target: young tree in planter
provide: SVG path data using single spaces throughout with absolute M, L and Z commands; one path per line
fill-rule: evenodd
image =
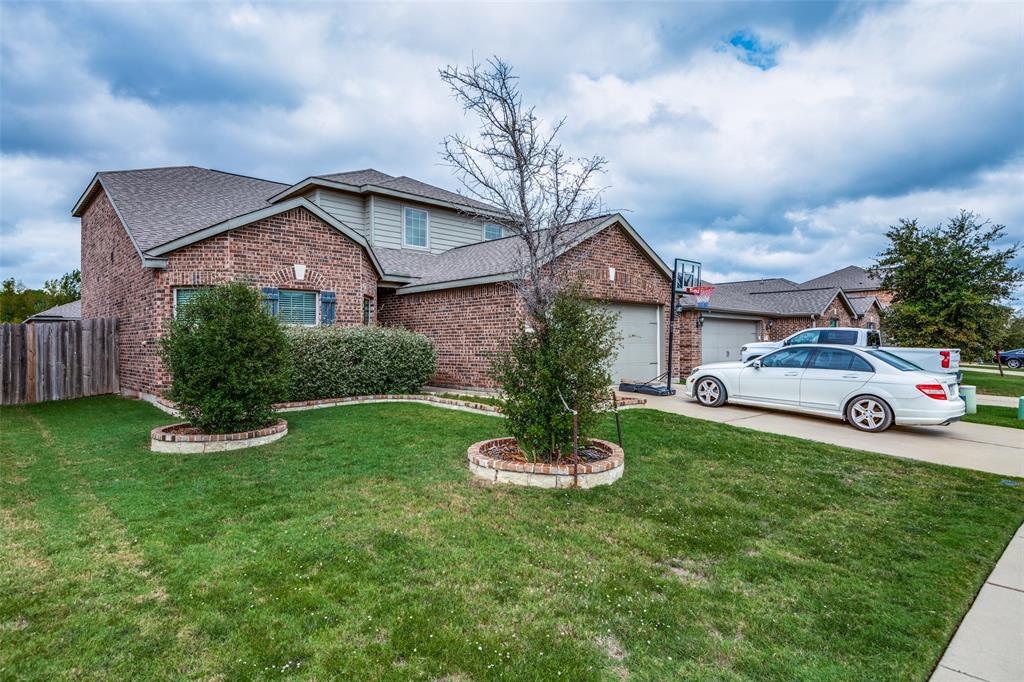
M 272 404 L 283 399 L 288 389 L 290 357 L 286 338 L 278 320 L 263 309 L 258 292 L 241 281 L 198 290 L 194 298 L 178 308 L 176 318 L 169 323 L 161 342 L 162 358 L 172 377 L 172 385 L 168 395 L 189 423 L 207 433 L 231 433 L 261 428 L 273 422 Z
M 962 211 L 943 225 L 927 228 L 920 227 L 916 220 L 902 220 L 886 232 L 891 244 L 876 258 L 877 264 L 873 271 L 882 277 L 882 288 L 894 291 L 893 302 L 885 312 L 883 322 L 887 334 L 902 346 L 952 346 L 961 348 L 966 359 L 981 357 L 1006 328 L 1012 309 L 1002 304 L 1024 280 L 1024 272 L 1013 264 L 1020 250 L 1017 243 L 1000 249 L 995 245 L 1005 237 L 1005 225 L 993 225 L 968 211 Z
M 511 433 L 515 436 L 520 449 L 533 460 L 554 461 L 570 460 L 573 452 L 574 438 L 573 416 L 568 407 L 577 412 L 578 430 L 584 440 L 600 418 L 600 407 L 609 397 L 610 365 L 620 341 L 616 329 L 616 315 L 599 309 L 584 299 L 579 284 L 562 289 L 556 294 L 543 325 L 537 329 L 521 328 L 507 352 L 497 355 L 491 374 L 502 387 L 505 399 L 503 410 Z
M 504 390 L 509 428 L 523 450 L 535 459 L 561 459 L 572 437 L 572 409 L 578 410 L 581 440 L 596 420 L 598 403 L 605 398 L 610 379 L 608 369 L 617 347 L 614 318 L 583 301 L 572 274 L 560 266 L 558 258 L 584 230 L 587 221 L 602 213 L 601 190 L 593 185 L 607 164 L 601 156 L 573 158 L 555 141 L 565 119 L 546 128 L 533 107 L 525 106 L 513 68 L 496 57 L 467 68 L 448 66 L 439 73 L 463 108 L 478 118 L 479 126 L 476 136 L 451 135 L 444 140 L 443 158 L 454 170 L 469 196 L 499 208 L 505 217 L 498 219 L 506 234 L 515 240 L 515 282 L 525 315 L 525 323 L 508 351 L 496 358 L 492 373 Z

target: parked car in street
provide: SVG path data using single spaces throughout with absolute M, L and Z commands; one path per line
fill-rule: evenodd
M 807 328 L 780 341 L 750 343 L 741 347 L 741 360 L 746 361 L 760 357 L 773 350 L 793 345 L 820 344 L 830 344 L 881 349 L 906 360 L 927 371 L 955 375 L 959 383 L 962 376 L 959 369 L 960 361 L 960 350 L 955 348 L 909 348 L 883 345 L 884 340 L 881 332 L 876 330 L 848 327 Z
M 1019 349 L 1004 351 L 1000 351 L 998 355 L 998 360 L 1003 364 L 1012 369 L 1019 369 L 1024 366 L 1024 348 Z
M 706 407 L 717 407 L 727 403 L 773 408 L 842 419 L 861 431 L 881 432 L 893 425 L 946 425 L 960 419 L 966 411 L 955 378 L 947 374 L 928 371 L 884 349 L 831 345 L 789 345 L 749 361 L 717 363 L 695 367 L 686 381 L 686 394 Z

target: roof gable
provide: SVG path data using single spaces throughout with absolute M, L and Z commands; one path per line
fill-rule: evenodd
M 212 237 L 291 210 L 295 208 L 304 208 L 322 221 L 333 227 L 360 246 L 366 251 L 378 274 L 382 276 L 386 273 L 380 261 L 363 236 L 319 207 L 303 197 L 297 197 L 287 201 L 265 207 L 199 230 L 156 247 L 148 252 L 149 257 L 159 257 L 189 245 Z
M 503 211 L 497 207 L 474 199 L 406 176 L 394 177 L 373 169 L 359 170 L 308 177 L 299 182 L 280 190 L 268 198 L 271 202 L 281 201 L 306 192 L 313 188 L 320 187 L 363 194 L 376 194 L 421 202 L 474 213 L 494 215 L 504 215 Z
M 73 215 L 80 216 L 100 187 L 105 191 L 137 248 L 143 253 L 201 229 L 270 205 L 266 197 L 286 186 L 280 183 L 190 166 L 97 173 L 73 211 Z

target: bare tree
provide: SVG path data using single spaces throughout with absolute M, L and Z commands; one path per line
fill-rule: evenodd
M 500 220 L 506 232 L 519 240 L 517 285 L 532 325 L 543 325 L 557 292 L 564 283 L 564 275 L 557 266 L 556 259 L 580 231 L 579 223 L 599 215 L 602 209 L 601 188 L 594 188 L 594 179 L 605 170 L 606 161 L 603 157 L 575 158 L 566 153 L 555 140 L 564 123 L 564 117 L 548 128 L 538 117 L 533 106 L 525 107 L 513 68 L 496 56 L 481 64 L 477 62 L 466 68 L 450 65 L 440 71 L 440 76 L 466 111 L 479 117 L 480 126 L 475 137 L 451 135 L 443 141 L 443 158 L 454 170 L 469 196 L 500 208 L 506 216 Z

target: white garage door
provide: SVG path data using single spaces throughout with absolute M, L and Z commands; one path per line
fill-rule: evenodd
M 605 307 L 612 312 L 618 314 L 618 331 L 622 341 L 618 356 L 612 367 L 612 378 L 616 383 L 623 380 L 646 381 L 655 378 L 660 372 L 659 366 L 660 330 L 660 306 L 611 304 Z
M 757 321 L 729 319 L 706 317 L 701 329 L 702 343 L 702 363 L 733 361 L 740 360 L 740 348 L 745 344 L 757 340 L 758 325 Z

